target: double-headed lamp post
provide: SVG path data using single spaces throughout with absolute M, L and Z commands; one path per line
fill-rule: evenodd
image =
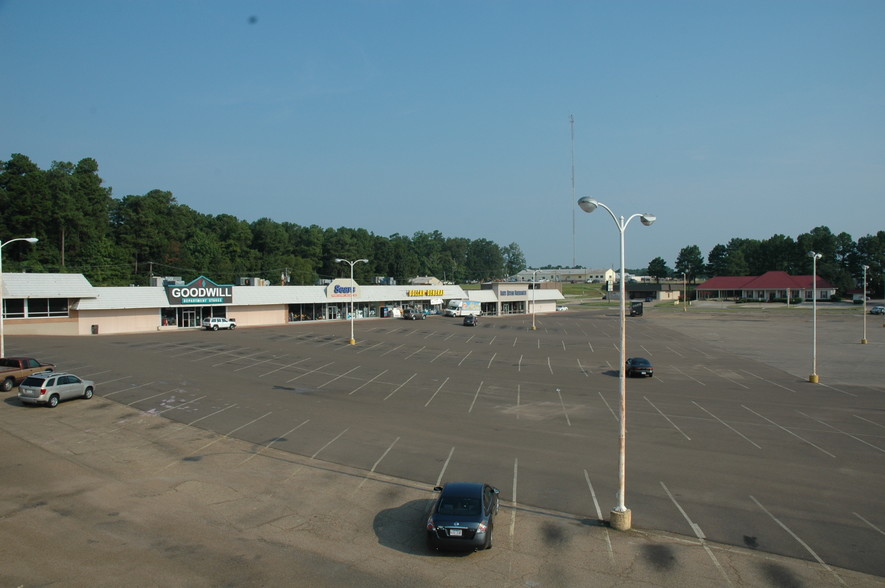
M 867 294 L 867 272 L 870 266 L 866 265 L 862 265 L 863 271 L 863 336 L 861 340 L 861 344 L 867 344 L 866 316 L 867 312 L 866 308 Z
M 532 324 L 532 330 L 536 330 L 535 313 L 535 291 L 537 286 L 536 279 L 536 273 L 541 270 L 536 269 L 532 271 Z
M 356 289 L 354 281 L 353 282 L 354 265 L 359 262 L 368 263 L 368 259 L 359 259 L 352 261 L 336 257 L 335 262 L 344 262 L 350 264 L 350 274 L 351 286 L 350 299 L 351 331 L 350 344 L 355 346 L 356 342 L 354 336 L 354 302 L 353 302 Z
M 609 213 L 617 226 L 620 236 L 620 317 L 620 358 L 619 381 L 620 408 L 619 425 L 619 466 L 618 471 L 619 481 L 617 497 L 619 503 L 611 511 L 611 526 L 618 530 L 630 530 L 632 523 L 632 514 L 625 504 L 626 457 L 626 326 L 625 322 L 626 308 L 626 286 L 624 234 L 627 226 L 634 218 L 639 217 L 643 225 L 648 226 L 655 222 L 656 218 L 653 214 L 635 214 L 626 219 L 622 216 L 618 217 L 608 206 L 590 197 L 583 197 L 578 200 L 579 207 L 586 212 L 590 213 L 601 207 Z
M 812 372 L 809 378 L 809 383 L 819 383 L 819 377 L 816 371 L 816 359 L 817 335 L 816 318 L 817 284 L 816 263 L 818 259 L 821 259 L 822 254 L 810 250 L 809 255 L 813 261 L 813 278 L 812 287 L 813 309 L 813 334 L 812 357 Z
M 2 283 L 2 248 L 11 243 L 18 241 L 25 241 L 29 243 L 34 244 L 38 242 L 38 239 L 34 237 L 28 238 L 15 238 L 0 244 L 0 357 L 5 357 L 5 346 L 3 324 L 3 317 L 4 313 Z

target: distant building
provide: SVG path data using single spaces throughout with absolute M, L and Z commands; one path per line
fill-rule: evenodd
M 797 298 L 804 300 L 812 300 L 815 290 L 812 275 L 792 276 L 782 271 L 771 271 L 759 276 L 717 276 L 700 284 L 695 288 L 697 299 L 702 300 L 714 298 L 723 299 L 745 299 L 763 301 L 783 300 Z M 828 300 L 836 294 L 836 287 L 817 275 L 816 291 L 818 300 Z
M 606 269 L 566 268 L 564 269 L 540 269 L 536 270 L 526 269 L 510 277 L 508 281 L 521 282 L 531 282 L 533 278 L 537 281 L 568 282 L 588 282 L 603 283 L 616 281 L 618 274 L 612 269 Z

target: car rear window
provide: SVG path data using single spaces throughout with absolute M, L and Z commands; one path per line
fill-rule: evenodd
M 22 381 L 21 385 L 26 386 L 41 387 L 46 379 L 47 378 L 41 377 L 29 376 Z

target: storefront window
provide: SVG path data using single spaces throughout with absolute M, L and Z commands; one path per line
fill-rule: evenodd
M 3 299 L 3 314 L 4 318 L 22 318 L 25 316 L 24 311 L 24 299 Z
M 3 301 L 4 312 L 3 313 L 4 318 L 24 318 L 65 317 L 69 316 L 68 309 L 68 299 L 64 298 L 53 299 L 37 298 L 32 299 L 12 299 Z

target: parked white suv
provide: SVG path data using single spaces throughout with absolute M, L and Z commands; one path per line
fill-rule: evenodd
M 232 329 L 236 328 L 236 324 L 235 319 L 222 317 L 211 317 L 203 319 L 202 324 L 203 329 L 216 331 L 220 329 Z

